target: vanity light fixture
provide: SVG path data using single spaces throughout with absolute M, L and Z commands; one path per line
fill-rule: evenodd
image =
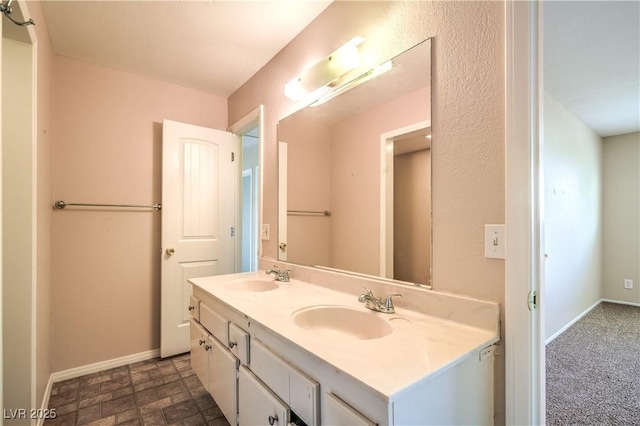
M 365 39 L 361 37 L 354 37 L 323 60 L 303 71 L 301 75 L 295 78 L 285 85 L 285 95 L 290 99 L 296 102 L 301 100 L 307 96 L 311 99 L 316 99 L 331 92 L 333 83 L 348 72 L 354 69 L 360 65 L 360 57 L 358 47 Z
M 330 93 L 323 94 L 314 102 L 309 106 L 314 107 L 319 106 L 346 91 L 377 77 L 382 74 L 391 70 L 393 66 L 392 60 L 386 62 L 373 68 L 367 72 L 352 80 L 342 85 L 335 90 L 328 92 Z

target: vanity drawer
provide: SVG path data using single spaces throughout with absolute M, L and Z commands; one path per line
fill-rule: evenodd
M 240 361 L 244 365 L 248 365 L 249 361 L 249 334 L 235 324 L 231 323 L 229 326 L 229 342 L 228 346 L 232 352 Z
M 228 343 L 228 328 L 229 321 L 211 309 L 210 307 L 203 303 L 200 303 L 200 323 L 215 337 L 226 346 Z
M 288 367 L 285 361 L 278 357 L 259 341 L 254 339 L 251 343 L 251 359 L 250 368 L 272 391 L 282 399 L 287 401 L 289 394 L 289 380 Z
M 195 319 L 196 321 L 200 321 L 200 300 L 196 297 L 192 295 L 191 297 L 190 295 L 190 303 L 188 307 L 191 317 Z
M 259 341 L 254 339 L 251 344 L 251 369 L 271 390 L 288 404 L 291 408 L 307 425 L 314 426 L 319 424 L 319 384 L 302 372 L 274 353 Z
M 370 426 L 376 426 L 376 424 L 342 400 L 342 399 L 331 393 L 327 393 L 325 398 L 326 406 L 326 416 L 323 420 L 326 424 L 337 425 Z

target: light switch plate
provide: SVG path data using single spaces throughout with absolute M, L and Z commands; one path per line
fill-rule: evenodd
M 270 228 L 269 224 L 263 224 L 262 226 L 261 239 L 267 241 L 270 239 Z
M 485 227 L 485 257 L 488 258 L 505 259 L 506 231 L 506 225 L 502 224 L 487 224 Z

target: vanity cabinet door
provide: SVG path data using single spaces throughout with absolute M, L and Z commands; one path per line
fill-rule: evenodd
M 208 378 L 209 376 L 207 348 L 208 332 L 199 324 L 194 319 L 190 319 L 190 360 L 193 371 L 207 390 L 208 390 Z
M 266 387 L 253 373 L 244 366 L 240 366 L 239 371 L 239 426 L 248 425 L 270 425 L 287 426 L 290 420 L 290 414 L 289 407 Z
M 219 342 L 213 336 L 209 336 L 208 340 L 210 345 L 208 361 L 209 365 L 208 390 L 231 425 L 236 425 L 236 417 L 238 412 L 237 397 L 237 376 L 238 360 Z

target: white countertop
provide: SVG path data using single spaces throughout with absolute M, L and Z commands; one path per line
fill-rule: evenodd
M 251 292 L 234 290 L 229 281 L 248 280 L 272 280 L 262 271 L 206 277 L 188 280 L 196 287 L 257 323 L 322 359 L 358 381 L 385 400 L 392 401 L 406 391 L 463 360 L 469 356 L 499 340 L 497 326 L 491 330 L 474 327 L 450 320 L 399 307 L 401 299 L 394 299 L 396 306 L 396 314 L 375 313 L 367 309 L 351 294 L 293 279 L 288 283 L 279 283 L 279 288 L 271 291 Z M 348 337 L 332 338 L 301 328 L 293 322 L 291 316 L 296 310 L 315 305 L 340 305 L 362 310 L 380 317 L 391 325 L 393 332 L 383 337 L 367 340 L 360 340 Z M 401 287 L 394 289 L 403 293 Z

